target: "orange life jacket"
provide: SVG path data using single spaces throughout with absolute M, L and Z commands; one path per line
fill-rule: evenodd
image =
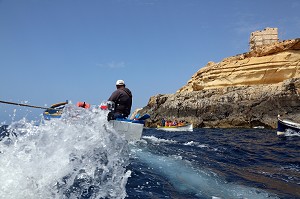
M 90 108 L 90 104 L 89 104 L 85 102 L 77 102 L 77 106 L 80 107 L 87 109 Z

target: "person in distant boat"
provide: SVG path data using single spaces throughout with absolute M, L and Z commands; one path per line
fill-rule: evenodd
M 161 126 L 165 126 L 166 123 L 165 118 L 162 118 L 161 122 Z
M 180 120 L 178 124 L 178 126 L 184 126 L 185 125 L 183 120 Z
M 108 116 L 108 120 L 113 120 L 117 118 L 127 118 L 129 115 L 131 110 L 132 102 L 132 95 L 131 91 L 127 88 L 126 87 L 124 80 L 117 80 L 116 84 L 116 88 L 117 88 L 111 95 L 108 100 L 109 101 L 111 101 L 115 103 L 115 107 L 113 112 L 110 112 Z
M 167 120 L 165 124 L 165 126 L 170 127 L 172 125 L 172 121 L 171 120 Z
M 174 122 L 173 120 L 172 126 L 177 126 L 178 125 L 178 121 L 176 119 Z

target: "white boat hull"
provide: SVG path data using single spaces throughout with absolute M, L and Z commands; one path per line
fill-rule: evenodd
M 142 134 L 144 125 L 140 123 L 135 123 L 123 121 L 112 120 L 109 122 L 113 125 L 113 129 L 119 133 L 125 135 L 125 139 L 128 141 L 136 141 L 141 139 Z
M 289 130 L 297 133 L 300 132 L 300 123 L 297 123 L 289 120 L 285 120 L 280 118 L 278 118 L 277 127 L 277 135 L 285 135 L 286 131 Z
M 157 130 L 161 130 L 173 132 L 183 131 L 187 131 L 192 132 L 193 130 L 193 125 L 191 124 L 184 126 L 167 126 L 161 127 L 163 126 L 157 127 Z

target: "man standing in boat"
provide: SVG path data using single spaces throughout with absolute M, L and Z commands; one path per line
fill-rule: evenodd
M 108 101 L 111 101 L 115 103 L 115 107 L 114 111 L 109 113 L 108 118 L 108 120 L 113 120 L 117 118 L 127 118 L 129 115 L 131 110 L 132 102 L 132 95 L 131 91 L 127 88 L 126 87 L 125 82 L 122 80 L 117 80 L 116 85 L 117 90 L 114 91 L 109 98 Z

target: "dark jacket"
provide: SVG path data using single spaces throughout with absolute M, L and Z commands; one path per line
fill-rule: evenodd
M 124 115 L 126 118 L 130 114 L 132 103 L 132 95 L 131 91 L 127 88 L 123 87 L 124 88 L 120 88 L 113 92 L 108 100 L 109 101 L 113 101 L 115 104 L 115 113 L 119 113 Z

